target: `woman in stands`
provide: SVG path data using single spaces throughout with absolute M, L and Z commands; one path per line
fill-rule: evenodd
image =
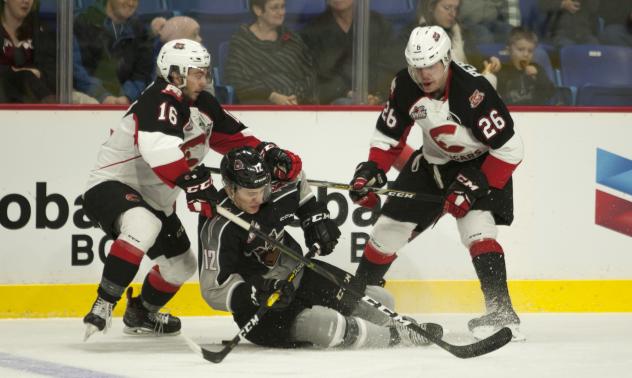
M 241 26 L 238 32 L 232 37 L 225 70 L 226 83 L 234 87 L 239 102 L 243 104 L 265 104 L 292 105 L 317 103 L 315 80 L 315 70 L 306 45 L 298 35 L 283 25 L 285 17 L 285 0 L 251 0 L 249 6 L 256 19 L 254 23 Z
M 0 33 L 2 48 L 0 52 L 0 102 L 18 103 L 43 102 L 55 102 L 55 35 L 45 31 L 44 25 L 40 24 L 37 15 L 37 7 L 33 0 L 2 0 L 0 4 L 0 18 L 1 22 Z

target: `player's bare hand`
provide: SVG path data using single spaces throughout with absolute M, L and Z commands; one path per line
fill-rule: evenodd
M 566 10 L 572 14 L 574 14 L 580 10 L 581 6 L 580 2 L 575 0 L 562 0 L 560 7 L 562 9 Z

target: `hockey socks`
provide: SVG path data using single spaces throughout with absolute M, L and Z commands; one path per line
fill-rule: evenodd
M 99 296 L 109 302 L 114 303 L 118 302 L 122 296 L 126 287 L 131 283 L 139 268 L 140 263 L 145 253 L 122 239 L 116 239 L 112 245 L 110 251 L 106 259 L 101 282 L 98 291 Z
M 150 311 L 156 312 L 166 304 L 176 293 L 181 288 L 168 282 L 162 277 L 158 266 L 154 266 L 147 275 L 142 287 L 141 296 L 144 306 Z
M 384 286 L 384 281 L 383 277 L 386 273 L 397 256 L 396 254 L 386 255 L 381 253 L 375 249 L 369 241 L 365 247 L 364 252 L 357 269 L 355 275 L 359 280 L 367 285 Z

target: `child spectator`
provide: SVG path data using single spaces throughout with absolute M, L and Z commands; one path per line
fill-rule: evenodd
M 34 0 L 5 0 L 0 3 L 0 40 L 2 44 L 0 52 L 0 102 L 8 103 L 55 102 L 55 34 L 45 30 L 45 26 L 38 21 L 37 10 L 34 6 Z
M 555 92 L 554 84 L 550 81 L 542 67 L 532 61 L 533 57 L 533 53 L 538 43 L 538 39 L 534 32 L 521 27 L 512 28 L 508 42 L 508 49 L 510 57 L 510 61 L 503 65 L 498 74 L 498 90 L 505 103 L 513 105 L 548 105 Z

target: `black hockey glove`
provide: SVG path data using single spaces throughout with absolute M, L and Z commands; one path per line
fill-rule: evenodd
M 489 193 L 489 189 L 488 182 L 485 176 L 480 170 L 473 167 L 466 167 L 457 174 L 454 181 L 447 190 L 444 202 L 443 209 L 444 213 L 450 213 L 456 218 L 460 218 L 466 215 L 476 200 L 483 197 Z
M 294 298 L 295 290 L 294 285 L 286 280 L 272 279 L 267 279 L 260 276 L 251 277 L 251 284 L 256 290 L 253 300 L 253 304 L 258 305 L 265 304 L 273 293 L 278 292 L 280 297 L 276 300 L 269 309 L 276 310 L 282 310 L 288 307 Z
M 381 187 L 385 185 L 387 181 L 384 171 L 379 168 L 375 162 L 371 161 L 359 163 L 356 168 L 354 176 L 350 184 L 353 188 L 349 193 L 350 197 L 354 203 L 367 208 L 373 208 L 379 201 L 377 194 L 364 189 L 366 186 L 373 187 Z
M 302 162 L 299 156 L 289 151 L 279 148 L 276 144 L 269 142 L 261 142 L 256 149 L 269 167 L 274 177 L 275 178 L 282 181 L 292 181 L 298 176 L 302 169 Z
M 341 234 L 338 227 L 334 221 L 330 219 L 330 214 L 324 203 L 316 201 L 314 197 L 298 209 L 297 214 L 299 217 L 301 226 L 304 232 L 306 246 L 310 247 L 317 243 L 319 247 L 319 255 L 323 256 L 332 253 L 335 247 Z
M 207 218 L 211 218 L 215 212 L 215 206 L 219 198 L 217 190 L 213 187 L 210 169 L 202 165 L 197 167 L 190 172 L 185 173 L 176 179 L 176 185 L 185 191 L 187 203 L 189 210 L 199 213 Z

